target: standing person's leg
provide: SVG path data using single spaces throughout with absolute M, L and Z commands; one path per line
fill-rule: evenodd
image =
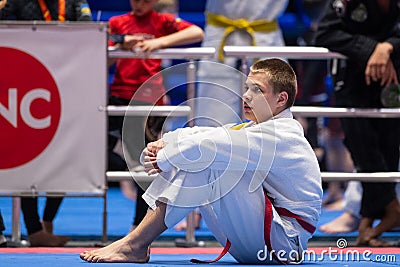
M 158 140 L 161 136 L 162 131 L 164 123 L 166 118 L 164 117 L 158 117 L 155 116 L 147 118 L 146 122 L 144 130 L 145 136 L 145 142 L 141 148 L 140 152 L 146 147 L 148 143 Z M 137 189 L 136 207 L 134 220 L 133 227 L 136 227 L 142 221 L 145 216 L 147 212 L 148 206 L 142 197 L 145 191 L 140 183 L 135 182 Z
M 108 124 L 108 145 L 107 149 L 108 153 L 108 171 L 124 171 L 128 169 L 128 163 L 120 154 L 115 152 L 114 150 L 119 140 L 122 140 L 122 134 L 124 122 L 124 117 L 114 116 L 109 117 Z M 135 185 L 132 181 L 129 180 L 120 182 L 120 187 L 125 196 L 130 198 L 134 196 L 137 199 L 139 199 L 139 191 L 135 193 Z M 129 105 L 129 100 L 114 97 L 110 97 L 109 102 L 110 105 L 124 106 Z M 145 212 L 146 214 L 147 206 L 144 213 L 140 213 L 140 220 L 143 219 Z M 139 216 L 135 216 L 134 218 L 138 217 L 139 220 Z M 140 189 L 137 185 L 138 191 Z M 136 209 L 138 206 L 136 203 Z
M 3 232 L 5 229 L 5 227 L 3 219 L 1 212 L 0 210 L 0 247 L 7 247 L 7 240 L 3 234 Z
M 22 197 L 21 200 L 21 209 L 23 213 L 23 216 L 26 228 L 27 228 L 28 236 L 38 232 L 42 230 L 42 226 L 40 222 L 40 217 L 38 211 L 38 198 L 36 197 Z
M 0 233 L 2 233 L 5 229 L 5 227 L 3 219 L 1 212 L 0 210 Z
M 352 156 L 354 164 L 358 172 L 367 172 L 388 171 L 386 163 L 380 148 L 380 136 L 373 124 L 373 119 L 342 119 L 342 124 L 345 135 L 345 143 L 349 150 Z M 388 225 L 384 224 L 383 227 L 378 228 L 380 232 L 375 231 L 372 227 L 374 220 L 380 218 L 384 219 L 385 211 L 386 207 L 396 198 L 395 191 L 395 183 L 363 183 L 363 193 L 361 207 L 361 213 L 362 217 L 359 228 L 359 233 L 358 244 L 364 244 L 370 242 L 371 239 L 376 239 L 381 233 L 390 229 L 393 225 L 387 229 Z
M 127 169 L 126 164 L 123 158 L 118 154 L 114 152 L 114 149 L 118 141 L 118 140 L 122 138 L 122 134 L 121 134 L 123 122 L 123 117 L 115 116 L 110 116 L 108 119 L 108 136 L 107 134 L 108 141 L 107 145 L 108 159 L 108 171 L 123 171 Z M 127 105 L 128 101 L 124 102 L 120 98 L 110 97 L 109 100 L 109 105 Z
M 148 207 L 147 203 L 146 203 L 142 197 L 145 191 L 142 188 L 139 184 L 135 183 L 137 186 L 137 191 L 136 206 L 133 224 L 133 228 L 137 227 L 144 218 L 147 213 Z
M 146 119 L 143 117 L 126 117 L 124 121 L 123 130 L 123 135 L 124 153 L 125 157 L 129 157 L 129 159 L 126 159 L 128 166 L 130 170 L 136 168 L 139 163 L 139 159 L 141 151 L 145 148 L 146 144 L 145 133 L 145 123 Z M 144 193 L 143 185 L 134 181 L 133 181 L 131 186 L 136 186 L 136 207 L 132 225 L 132 229 L 138 226 L 145 216 L 147 212 L 148 206 L 142 197 Z M 132 100 L 131 104 L 133 103 L 140 104 Z
M 377 119 L 373 121 L 377 133 L 380 151 L 384 160 L 386 168 L 384 171 L 391 171 L 395 172 L 398 171 L 400 152 L 399 154 L 400 138 L 400 127 L 398 119 Z M 390 195 L 392 198 L 385 206 L 382 214 L 377 209 L 372 215 L 377 214 L 381 220 L 379 224 L 371 230 L 369 235 L 367 235 L 366 239 L 378 236 L 384 232 L 400 225 L 400 205 L 396 195 L 396 183 L 379 183 L 384 185 L 382 185 L 381 193 Z M 361 210 L 361 215 L 371 216 L 371 208 L 373 213 L 374 211 L 372 207 L 374 207 L 375 200 L 372 199 L 366 203 L 367 208 Z M 367 191 L 367 195 L 374 196 L 376 189 L 373 183 L 363 183 L 363 189 Z
M 61 197 L 47 197 L 46 200 L 45 208 L 43 213 L 42 222 L 43 229 L 47 232 L 52 234 L 53 232 L 53 221 L 55 217 L 62 202 L 63 198 Z
M 148 142 L 145 133 L 145 127 L 147 118 L 145 117 L 131 116 L 133 117 L 128 116 L 124 118 L 122 130 L 122 137 L 124 148 L 124 155 L 129 169 L 133 170 L 139 166 L 139 161 L 140 155 L 143 150 Z M 145 216 L 147 212 L 148 206 L 146 202 L 142 198 L 144 193 L 143 186 L 135 181 L 132 184 L 132 186 L 136 186 L 136 207 L 132 225 L 131 230 L 138 226 Z M 136 106 L 149 105 L 151 104 L 145 102 L 132 100 L 127 103 L 131 106 Z
M 23 214 L 24 220 L 27 230 L 28 234 L 28 238 L 31 246 L 40 246 L 51 247 L 64 246 L 69 239 L 68 237 L 54 235 L 43 230 L 43 229 L 38 212 L 38 197 L 21 197 L 21 207 Z

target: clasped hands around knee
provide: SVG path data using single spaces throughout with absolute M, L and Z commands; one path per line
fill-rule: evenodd
M 144 162 L 145 172 L 149 175 L 157 174 L 158 173 L 162 172 L 162 170 L 158 167 L 157 160 L 157 155 L 159 151 L 165 147 L 167 143 L 161 140 L 161 139 L 154 142 L 149 143 L 146 147 L 143 152 L 144 154 Z

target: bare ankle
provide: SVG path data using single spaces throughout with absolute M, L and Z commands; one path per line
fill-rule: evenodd
M 49 221 L 42 221 L 42 225 L 43 229 L 45 232 L 53 234 L 53 223 Z

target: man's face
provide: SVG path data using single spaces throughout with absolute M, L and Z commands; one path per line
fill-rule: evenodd
M 243 102 L 244 114 L 246 119 L 254 121 L 258 123 L 266 121 L 276 114 L 277 109 L 278 105 L 278 95 L 273 93 L 272 87 L 267 83 L 267 79 L 266 74 L 262 72 L 258 72 L 254 73 L 250 72 L 246 81 L 246 92 L 242 95 Z
M 131 6 L 133 10 L 133 15 L 138 16 L 140 16 L 139 17 L 147 14 L 153 10 L 155 3 L 159 0 L 130 0 Z

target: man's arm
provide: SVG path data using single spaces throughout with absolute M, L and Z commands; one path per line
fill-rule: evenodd
M 173 168 L 191 172 L 201 171 L 207 168 L 222 170 L 226 169 L 243 171 L 246 170 L 260 170 L 269 169 L 275 150 L 275 139 L 273 122 L 269 122 L 271 127 L 263 126 L 262 129 L 256 126 L 251 129 L 232 130 L 221 127 L 203 133 L 201 132 L 191 136 L 177 135 L 177 138 L 168 143 L 164 148 L 159 151 L 156 157 L 158 167 L 163 171 L 169 171 Z
M 394 30 L 392 36 L 381 42 L 379 42 L 367 36 L 348 32 L 332 5 L 330 3 L 326 12 L 319 25 L 316 38 L 316 45 L 325 47 L 333 51 L 341 53 L 349 57 L 353 62 L 357 62 L 361 68 L 365 70 L 365 80 L 368 85 L 373 81 L 381 80 L 382 86 L 389 86 L 392 82 L 397 83 L 397 77 L 390 58 L 397 54 L 400 49 L 395 47 L 400 46 L 400 31 L 399 26 Z
M 159 167 L 157 161 L 157 156 L 158 152 L 166 146 L 169 142 L 173 144 L 180 138 L 187 138 L 199 134 L 200 132 L 204 133 L 209 131 L 214 130 L 214 127 L 200 127 L 196 126 L 192 127 L 181 128 L 164 134 L 163 138 L 154 142 L 149 143 L 143 151 L 141 155 L 140 160 L 141 164 L 145 167 L 145 170 L 149 175 L 158 173 L 162 171 Z

